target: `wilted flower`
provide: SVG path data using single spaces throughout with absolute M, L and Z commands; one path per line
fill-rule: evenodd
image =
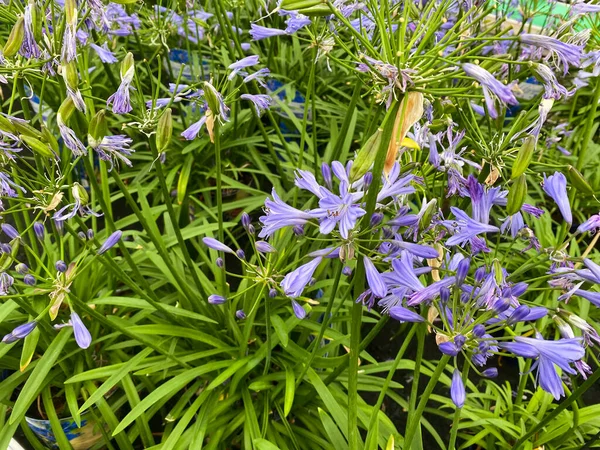
M 132 89 L 131 84 L 133 81 L 135 70 L 133 55 L 129 52 L 121 64 L 121 82 L 116 92 L 107 99 L 107 106 L 112 105 L 112 111 L 117 114 L 124 114 L 129 113 L 132 109 L 130 102 L 130 90 Z
M 249 94 L 242 94 L 239 98 L 250 101 L 253 103 L 257 115 L 260 115 L 264 111 L 269 108 L 269 107 L 272 102 L 271 96 L 264 94 L 255 94 L 257 95 Z

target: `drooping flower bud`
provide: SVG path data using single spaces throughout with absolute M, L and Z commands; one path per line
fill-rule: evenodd
M 73 328 L 76 342 L 81 349 L 86 349 L 91 345 L 92 337 L 89 331 L 85 326 L 83 322 L 79 316 L 76 312 L 71 312 L 71 321 Z
M 245 258 L 245 253 L 242 249 L 238 249 L 235 253 L 236 255 L 239 259 L 244 260 Z
M 25 276 L 24 274 L 23 282 L 26 284 L 30 286 L 34 286 L 36 284 L 36 280 L 34 276 L 30 274 L 26 274 Z
M 263 253 L 273 253 L 277 251 L 274 247 L 267 242 L 265 241 L 256 241 L 255 245 L 258 252 Z
M 460 352 L 460 348 L 455 343 L 451 341 L 446 341 L 448 342 L 443 342 L 438 345 L 439 350 L 443 353 L 450 356 L 456 356 Z
M 486 378 L 496 378 L 498 375 L 498 369 L 494 367 L 486 369 L 483 371 L 482 371 L 481 375 Z
M 348 266 L 344 266 L 343 270 L 342 268 L 342 273 L 346 276 L 350 276 L 352 273 L 352 268 Z
M 11 254 L 12 252 L 12 248 L 9 244 L 5 243 L 1 243 L 3 244 L 0 244 L 0 251 L 5 254 Z
M 15 266 L 15 268 L 16 272 L 22 275 L 26 274 L 29 270 L 28 266 L 24 263 L 20 263 Z
M 296 317 L 301 320 L 305 318 L 307 313 L 305 309 L 296 301 L 295 300 L 291 300 L 293 311 Z
M 210 237 L 206 237 L 202 239 L 203 243 L 208 247 L 214 250 L 221 251 L 233 254 L 234 252 L 231 248 L 222 243 L 216 239 Z
M 410 322 L 415 323 L 420 322 L 424 322 L 425 319 L 419 314 L 407 308 L 398 305 L 390 308 L 389 313 L 392 318 L 401 322 Z
M 12 343 L 20 339 L 22 339 L 29 335 L 37 326 L 37 322 L 33 321 L 21 325 L 17 327 L 10 333 L 4 336 L 2 340 L 3 343 L 8 344 Z
M 226 298 L 220 295 L 214 294 L 213 294 L 208 297 L 208 302 L 211 304 L 215 305 L 219 305 L 225 303 L 226 299 Z
M 117 230 L 110 235 L 98 250 L 96 254 L 101 255 L 115 246 L 120 240 L 122 236 L 122 231 L 118 230 Z
M 7 223 L 3 223 L 0 227 L 2 230 L 11 240 L 14 239 L 20 238 L 20 235 L 16 229 L 11 225 Z

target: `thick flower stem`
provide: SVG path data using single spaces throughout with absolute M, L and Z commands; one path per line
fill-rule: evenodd
M 412 417 L 410 417 L 404 439 L 404 449 L 409 449 L 413 440 L 422 415 L 430 396 L 446 366 L 450 358 L 448 355 L 444 355 L 439 362 L 427 385 L 425 390 L 421 396 L 416 410 Z

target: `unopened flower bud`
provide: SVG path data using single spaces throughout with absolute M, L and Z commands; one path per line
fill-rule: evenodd
M 502 298 L 499 298 L 493 303 L 492 308 L 495 312 L 499 314 L 507 310 L 510 306 L 510 300 L 506 298 L 500 297 Z
M 2 230 L 11 240 L 19 238 L 20 236 L 17 230 L 11 225 L 7 223 L 3 223 L 0 227 Z
M 9 254 L 12 252 L 12 248 L 9 244 L 5 243 L 1 243 L 3 244 L 0 244 L 0 250 L 3 252 L 1 253 Z
M 269 297 L 271 298 L 275 298 L 277 295 L 277 290 L 273 288 L 271 288 L 268 293 Z
M 245 259 L 245 252 L 241 249 L 239 249 L 235 252 L 237 257 L 242 260 Z
M 67 264 L 62 260 L 57 260 L 55 264 L 55 269 L 59 272 L 63 273 L 67 271 Z
M 26 274 L 29 270 L 28 266 L 27 265 L 23 263 L 20 263 L 15 266 L 15 268 L 16 272 L 22 275 Z
M 321 166 L 321 172 L 326 186 L 331 190 L 333 186 L 332 183 L 332 174 L 330 166 L 328 164 L 324 162 Z
M 254 225 L 250 224 L 249 224 L 247 228 L 247 230 L 248 234 L 253 235 L 256 233 Z
M 33 228 L 34 232 L 38 239 L 43 240 L 44 238 L 45 230 L 44 225 L 40 222 L 36 222 L 33 224 Z
M 445 354 L 451 356 L 456 356 L 460 352 L 460 348 L 453 342 L 449 341 L 442 343 L 438 345 L 440 351 Z
M 92 229 L 88 229 L 86 235 L 87 233 L 87 238 L 90 240 L 94 239 L 94 231 Z
M 245 212 L 243 212 L 241 218 L 241 222 L 242 226 L 246 229 L 251 225 L 251 217 Z
M 256 250 L 261 253 L 273 253 L 277 251 L 274 247 L 267 242 L 265 241 L 256 241 L 255 246 L 256 244 Z
M 342 273 L 346 276 L 350 276 L 352 273 L 352 268 L 348 266 L 344 266 L 343 270 L 342 268 Z
M 473 329 L 473 334 L 477 337 L 481 338 L 482 337 L 486 334 L 486 330 L 484 325 L 480 324 L 477 324 Z
M 474 275 L 475 281 L 478 284 L 480 284 L 483 280 L 486 274 L 486 270 L 484 266 L 482 266 L 477 269 L 476 270 Z
M 225 303 L 226 300 L 223 296 L 215 294 L 213 294 L 208 297 L 208 302 L 211 304 L 215 305 L 219 305 Z
M 300 236 L 304 234 L 304 226 L 302 225 L 296 225 L 293 227 L 293 231 L 295 235 Z
M 296 317 L 301 320 L 305 318 L 306 316 L 306 311 L 297 301 L 293 300 L 291 301 L 292 305 L 293 311 Z
M 513 325 L 518 322 L 522 321 L 527 317 L 530 312 L 530 308 L 528 306 L 524 305 L 520 305 L 514 310 L 507 320 L 508 325 Z
M 28 323 L 23 324 L 17 327 L 10 333 L 4 336 L 2 340 L 3 343 L 8 344 L 12 343 L 20 339 L 22 339 L 29 335 L 37 326 L 37 322 L 33 321 Z
M 373 227 L 377 226 L 378 225 L 382 222 L 384 216 L 383 213 L 379 212 L 376 212 L 372 214 L 370 221 L 370 226 Z
M 109 250 L 115 246 L 120 240 L 122 236 L 122 231 L 118 230 L 118 231 L 113 232 L 106 240 L 98 250 L 96 254 L 101 255 Z
M 78 233 L 78 237 L 82 240 L 86 240 L 87 236 L 86 235 L 83 231 L 79 231 Z
M 215 262 L 217 267 L 221 268 L 224 267 L 224 262 L 223 258 L 219 257 L 218 257 Z
M 368 172 L 364 175 L 363 180 L 363 189 L 366 190 L 368 189 L 371 184 L 373 180 L 373 174 L 370 172 Z
M 241 309 L 239 310 L 237 310 L 235 314 L 237 319 L 242 320 L 246 319 L 246 315 L 244 311 Z
M 440 290 L 440 300 L 442 304 L 446 304 L 449 301 L 451 293 L 449 289 L 446 287 L 442 287 Z
M 482 371 L 481 375 L 486 378 L 496 378 L 498 375 L 498 369 L 494 367 L 486 369 L 483 371 Z
M 463 335 L 459 334 L 454 337 L 454 343 L 460 348 L 462 348 L 464 345 L 466 341 L 466 337 Z
M 470 268 L 470 259 L 468 258 L 464 258 L 459 262 L 457 266 L 456 277 L 456 285 L 459 286 L 463 284 L 464 280 L 465 280 Z
M 30 286 L 34 286 L 36 284 L 36 280 L 34 276 L 31 274 L 26 274 L 25 276 L 24 274 L 23 282 L 28 285 Z

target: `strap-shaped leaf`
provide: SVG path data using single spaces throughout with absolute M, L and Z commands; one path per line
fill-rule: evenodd
M 54 365 L 71 334 L 73 328 L 67 327 L 61 330 L 37 363 L 32 373 L 23 388 L 16 402 L 9 421 L 11 425 L 21 421 L 30 405 L 34 402 L 41 389 L 42 385 L 47 381 L 47 376 Z

